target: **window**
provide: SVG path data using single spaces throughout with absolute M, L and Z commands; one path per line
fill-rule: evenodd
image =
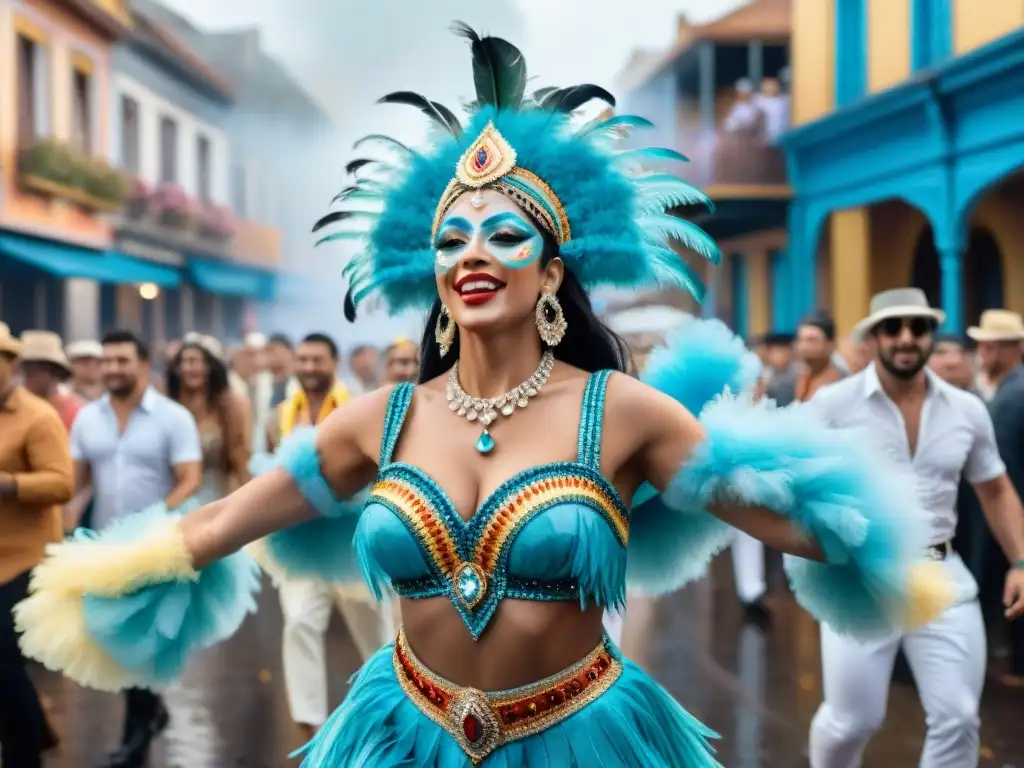
M 241 165 L 235 165 L 232 170 L 232 206 L 237 216 L 244 218 L 248 215 L 247 204 L 247 176 L 246 169 Z
M 198 175 L 197 184 L 198 197 L 201 202 L 209 202 L 211 198 L 211 150 L 209 138 L 201 134 L 197 137 L 197 171 Z
M 911 49 L 912 67 L 915 71 L 940 64 L 951 55 L 952 41 L 952 23 L 950 0 L 912 0 L 911 25 Z
M 836 10 L 835 15 L 836 35 L 835 98 L 837 107 L 842 107 L 860 98 L 865 94 L 867 75 L 866 0 L 834 0 Z
M 22 35 L 17 35 L 17 62 L 18 77 L 17 86 L 18 110 L 18 140 L 23 145 L 31 143 L 40 133 L 38 111 L 41 100 L 38 98 L 40 61 L 41 53 L 39 46 L 32 40 Z
M 178 166 L 178 127 L 176 122 L 171 118 L 164 116 L 160 122 L 160 182 L 165 183 L 175 183 L 179 180 L 177 176 Z
M 121 101 L 121 156 L 120 160 L 122 168 L 131 173 L 138 174 L 140 169 L 140 149 L 139 144 L 140 140 L 139 107 L 138 102 L 127 96 L 122 96 Z
M 76 66 L 73 70 L 72 83 L 73 92 L 72 97 L 72 142 L 75 147 L 85 154 L 91 154 L 93 149 L 92 142 L 93 138 L 92 123 L 92 79 L 90 73 Z

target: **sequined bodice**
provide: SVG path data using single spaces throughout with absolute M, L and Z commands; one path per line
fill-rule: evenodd
M 479 637 L 502 599 L 575 600 L 605 604 L 616 601 L 623 589 L 629 514 L 615 487 L 599 472 L 601 427 L 608 371 L 592 374 L 585 389 L 577 461 L 544 464 L 518 473 L 499 486 L 467 521 L 461 517 L 445 492 L 422 469 L 391 459 L 412 394 L 412 385 L 399 385 L 390 400 L 381 451 L 380 472 L 372 488 L 355 536 L 365 572 L 381 572 L 399 595 L 412 598 L 447 596 L 454 603 L 474 637 Z

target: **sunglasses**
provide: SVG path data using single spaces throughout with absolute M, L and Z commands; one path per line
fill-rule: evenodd
M 918 338 L 932 333 L 936 330 L 937 324 L 933 319 L 923 317 L 901 318 L 888 318 L 880 322 L 876 327 L 878 332 L 882 335 L 893 337 L 900 335 L 903 329 L 907 328 L 913 337 Z

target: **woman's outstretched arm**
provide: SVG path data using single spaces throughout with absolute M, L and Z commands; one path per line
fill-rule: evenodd
M 276 469 L 254 479 L 226 497 L 203 507 L 188 515 L 181 522 L 182 534 L 196 570 L 235 552 L 252 542 L 280 530 L 309 521 L 328 512 L 314 507 L 299 481 L 285 468 Z M 390 388 L 383 388 L 340 406 L 317 430 L 315 442 L 318 475 L 337 499 L 351 498 L 371 482 L 376 471 L 376 447 L 379 443 Z M 304 478 L 306 482 L 318 483 L 319 477 Z

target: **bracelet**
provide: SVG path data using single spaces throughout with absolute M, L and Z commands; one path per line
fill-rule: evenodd
M 1024 570 L 1024 559 L 1020 559 L 1015 562 L 1011 565 L 1011 568 L 1014 569 Z

